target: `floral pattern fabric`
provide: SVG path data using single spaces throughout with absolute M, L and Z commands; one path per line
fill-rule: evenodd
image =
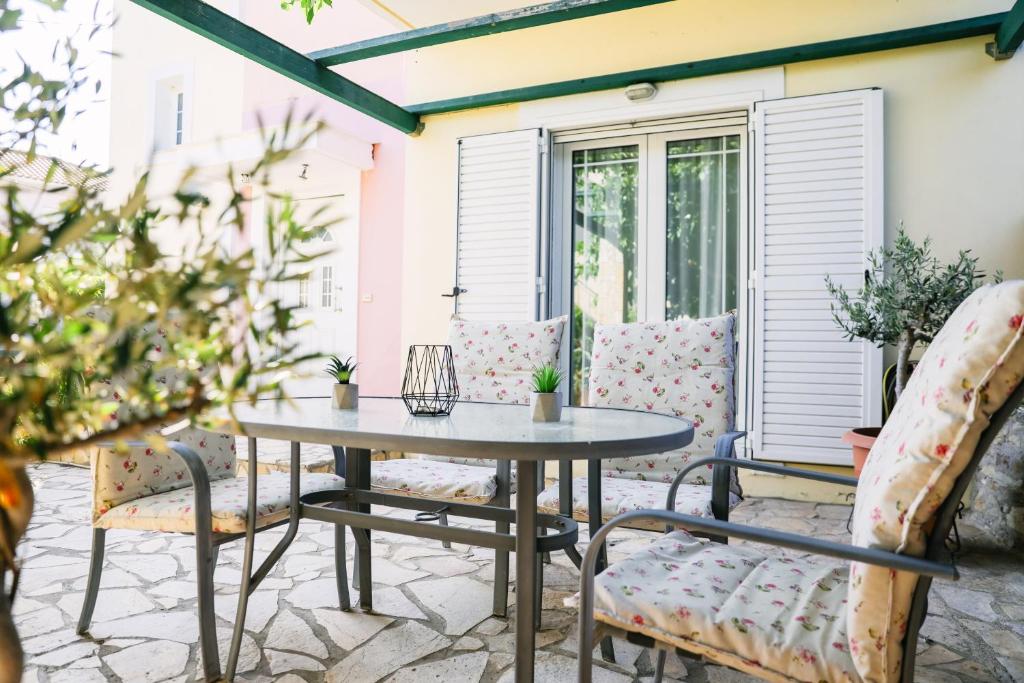
M 767 680 L 821 682 L 857 682 L 861 680 L 851 658 L 846 631 L 848 569 L 845 563 L 783 557 L 767 557 L 748 546 L 722 545 L 696 539 L 685 531 L 674 531 L 595 577 L 595 618 L 620 630 L 638 632 Z
M 114 507 L 99 516 L 95 523 L 96 527 L 190 533 L 195 532 L 194 492 L 191 486 L 141 498 Z M 245 533 L 247 514 L 248 477 L 231 477 L 211 481 L 212 530 L 216 533 Z M 257 492 L 257 526 L 261 527 L 279 521 L 288 515 L 290 504 L 290 476 L 282 473 L 259 474 Z M 300 484 L 300 495 L 330 489 L 342 489 L 345 485 L 344 480 L 332 474 L 314 473 L 301 475 Z
M 147 446 L 130 448 L 124 453 L 107 448 L 95 448 L 91 460 L 93 471 L 93 517 L 94 521 L 107 511 L 125 502 L 148 496 L 191 486 L 192 482 L 184 461 L 175 453 L 160 451 Z M 164 433 L 169 440 L 179 441 L 196 452 L 204 462 L 211 481 L 236 476 L 236 449 L 234 436 L 212 433 L 190 427 L 185 427 L 177 431 Z
M 1024 378 L 1024 342 L 1021 337 L 1024 317 L 1024 280 L 980 287 L 954 312 L 927 349 L 869 455 L 858 488 L 852 528 L 854 544 L 917 555 L 924 554 L 927 526 L 974 454 L 981 432 L 988 426 L 990 417 Z M 897 681 L 901 664 L 901 646 L 917 576 L 853 562 L 848 626 L 854 661 L 865 681 Z
M 447 500 L 470 504 L 482 504 L 490 502 L 495 496 L 497 489 L 497 479 L 494 467 L 485 467 L 416 458 L 372 462 L 370 470 L 371 487 L 391 493 L 434 499 Z
M 602 477 L 601 484 L 602 507 L 601 512 L 602 518 L 606 521 L 622 513 L 644 509 L 665 509 L 669 485 L 661 482 L 641 481 Z M 675 510 L 680 513 L 703 517 L 712 517 L 710 487 L 692 484 L 682 484 L 677 491 Z M 588 478 L 579 476 L 572 481 L 573 517 L 581 521 L 588 521 Z M 538 498 L 538 507 L 542 513 L 560 514 L 558 484 L 544 490 Z M 644 528 L 659 531 L 664 529 L 665 524 L 652 521 L 638 524 L 636 528 Z M 740 497 L 730 493 L 730 509 L 739 504 Z
M 447 344 L 452 347 L 454 365 L 462 401 L 529 405 L 532 388 L 532 370 L 547 364 L 557 365 L 562 337 L 567 318 L 563 316 L 545 321 L 512 323 L 496 322 L 473 322 L 454 319 L 450 324 Z M 495 460 L 425 455 L 421 458 L 474 466 L 496 466 Z
M 665 322 L 598 325 L 595 330 L 588 404 L 595 406 L 638 410 L 678 416 L 694 424 L 694 441 L 684 449 L 657 455 L 622 458 L 608 461 L 606 476 L 670 483 L 681 468 L 693 460 L 714 455 L 716 437 L 733 429 L 735 419 L 733 390 L 734 368 L 734 317 L 731 313 L 713 318 L 680 320 Z M 686 481 L 699 484 L 710 484 L 709 471 L 699 470 L 687 475 Z

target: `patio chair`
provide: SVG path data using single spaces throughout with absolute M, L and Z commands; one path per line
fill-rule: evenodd
M 133 442 L 126 452 L 116 452 L 108 447 L 97 447 L 92 454 L 93 503 L 92 512 L 93 534 L 89 575 L 77 632 L 82 635 L 88 631 L 99 591 L 104 558 L 106 532 L 112 528 L 194 534 L 196 538 L 197 581 L 200 645 L 205 681 L 219 680 L 221 673 L 215 622 L 213 577 L 220 545 L 245 536 L 247 521 L 248 490 L 247 477 L 236 477 L 236 452 L 234 436 L 209 433 L 189 426 L 172 427 L 163 435 L 170 440 L 167 452 L 156 450 L 144 443 Z M 276 473 L 261 475 L 256 502 L 258 531 L 289 521 L 291 480 L 297 477 L 301 494 L 344 487 L 344 480 L 332 474 L 301 474 L 295 468 L 289 475 Z M 347 585 L 344 526 L 335 526 L 335 559 L 339 600 L 343 609 L 350 607 Z M 256 439 L 249 439 L 250 456 L 255 462 Z
M 589 524 L 592 536 L 603 523 L 624 512 L 661 506 L 679 472 L 695 459 L 708 456 L 733 457 L 735 441 L 746 434 L 734 430 L 735 410 L 733 391 L 734 363 L 734 317 L 732 312 L 718 317 L 664 322 L 599 325 L 595 328 L 587 405 L 662 413 L 686 418 L 694 423 L 694 440 L 685 449 L 657 455 L 617 459 L 603 463 L 599 459 L 587 462 L 598 488 L 590 490 L 587 477 L 572 477 L 570 460 L 560 461 L 559 481 L 541 492 L 537 504 L 544 513 L 570 515 Z M 676 510 L 693 515 L 727 520 L 729 511 L 740 502 L 742 493 L 734 472 L 706 467 L 689 471 L 677 490 Z M 636 520 L 638 528 L 659 528 L 645 520 Z
M 1024 395 L 1024 280 L 981 287 L 956 310 L 928 348 L 870 454 L 860 480 L 765 463 L 714 458 L 693 463 L 688 467 L 745 468 L 856 487 L 851 545 L 676 513 L 670 493 L 666 510 L 633 511 L 609 522 L 593 539 L 584 561 L 580 594 L 579 681 L 590 682 L 595 618 L 602 631 L 659 649 L 655 679 L 662 677 L 667 649 L 690 653 L 768 680 L 913 682 L 916 647 L 932 577 L 957 579 L 957 570 L 946 544 L 959 502 L 986 450 Z M 642 520 L 668 524 L 669 533 L 594 578 L 598 549 L 612 529 Z M 753 541 L 811 554 L 770 555 L 749 546 L 722 545 L 698 539 L 672 526 Z
M 461 401 L 503 403 L 526 406 L 530 403 L 532 369 L 548 364 L 557 364 L 562 335 L 567 320 L 565 316 L 545 321 L 512 323 L 451 320 L 447 342 L 452 348 Z M 468 504 L 488 504 L 508 508 L 515 489 L 515 472 L 510 461 L 420 455 L 412 458 L 374 462 L 371 468 L 371 484 L 373 488 L 397 494 Z M 509 570 L 508 551 L 496 551 L 494 615 L 506 616 Z M 437 513 L 440 524 L 447 524 L 447 514 L 441 504 Z M 496 528 L 497 533 L 509 533 L 509 524 L 498 521 Z M 524 407 L 523 420 L 530 419 Z

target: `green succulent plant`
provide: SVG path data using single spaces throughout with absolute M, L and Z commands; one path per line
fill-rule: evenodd
M 349 384 L 353 373 L 359 363 L 352 363 L 352 355 L 343 362 L 337 355 L 331 355 L 326 372 L 337 381 L 338 384 Z
M 563 378 L 563 374 L 558 368 L 551 364 L 546 364 L 542 366 L 534 369 L 532 373 L 533 391 L 537 393 L 553 393 L 557 391 Z

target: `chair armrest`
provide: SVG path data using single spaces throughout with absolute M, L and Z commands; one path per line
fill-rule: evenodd
M 732 468 L 720 464 L 712 464 L 712 499 L 711 504 L 713 517 L 720 520 L 728 521 L 730 506 L 730 498 L 732 478 Z M 735 462 L 735 441 L 746 436 L 746 431 L 731 431 L 719 436 L 716 441 L 715 452 L 715 458 L 727 459 Z M 675 491 L 670 489 L 667 510 L 674 510 Z
M 791 476 L 828 483 L 856 488 L 858 484 L 858 479 L 854 477 L 807 470 L 757 461 L 732 458 L 721 458 L 717 457 L 706 458 L 692 462 L 677 475 L 677 479 L 681 479 L 692 470 L 702 466 L 713 465 L 722 465 L 726 469 L 733 467 L 748 469 L 787 476 Z
M 694 531 L 767 544 L 815 554 L 864 563 L 938 578 L 959 579 L 958 571 L 954 565 L 879 549 L 858 546 L 819 539 L 791 533 L 705 518 L 664 510 L 641 510 L 622 514 L 603 525 L 588 547 L 588 558 L 583 561 L 585 573 L 591 549 L 597 549 L 611 530 L 619 526 L 634 524 L 641 520 L 657 520 L 672 526 L 678 525 Z

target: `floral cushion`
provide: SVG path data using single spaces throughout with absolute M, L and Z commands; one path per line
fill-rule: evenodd
M 853 543 L 921 556 L 925 549 L 927 526 L 948 495 L 954 483 L 974 454 L 981 432 L 989 425 L 989 417 L 1003 404 L 1024 375 L 1024 343 L 1021 338 L 1024 316 L 1024 280 L 981 287 L 959 306 L 926 350 L 893 412 L 872 449 L 860 479 L 853 521 Z M 901 663 L 901 645 L 917 575 L 854 563 L 851 569 L 852 583 L 848 619 L 851 647 L 858 670 L 867 681 L 897 680 Z
M 598 325 L 595 329 L 593 355 L 588 404 L 595 406 L 631 409 L 673 415 L 690 420 L 694 426 L 694 440 L 687 448 L 658 455 L 623 458 L 607 461 L 607 476 L 671 482 L 680 469 L 692 460 L 714 455 L 716 437 L 733 429 L 735 422 L 733 388 L 734 368 L 733 313 L 716 317 L 663 322 Z M 710 483 L 707 470 L 698 470 L 687 475 L 686 481 L 703 484 Z
M 94 525 L 107 529 L 112 528 L 191 533 L 195 530 L 193 488 L 190 486 L 133 500 L 114 507 L 99 516 Z M 211 481 L 212 530 L 217 533 L 244 533 L 246 528 L 248 485 L 248 477 L 231 477 Z M 257 494 L 258 527 L 279 521 L 288 515 L 290 498 L 290 476 L 282 473 L 259 474 Z M 345 487 L 344 480 L 332 474 L 316 473 L 300 475 L 300 493 L 304 494 Z
M 601 485 L 602 507 L 601 513 L 604 521 L 623 513 L 643 509 L 665 509 L 669 485 L 665 483 L 602 477 Z M 681 513 L 703 517 L 712 517 L 711 506 L 711 489 L 707 486 L 682 483 L 677 492 L 675 510 Z M 584 477 L 573 478 L 573 516 L 582 521 L 588 521 L 588 479 Z M 543 513 L 560 514 L 558 483 L 543 490 L 538 499 L 538 507 Z M 642 522 L 637 528 L 664 530 L 664 523 Z M 730 510 L 740 502 L 740 497 L 730 493 Z
M 595 578 L 595 619 L 619 629 L 637 632 L 767 680 L 784 681 L 860 681 L 849 651 L 846 624 L 848 569 L 845 562 L 766 556 L 749 546 L 715 544 L 697 539 L 682 530 L 662 536 L 648 547 L 615 564 Z
M 557 365 L 562 336 L 567 318 L 564 316 L 544 321 L 512 323 L 496 322 L 472 322 L 455 319 L 451 322 L 447 343 L 452 347 L 454 364 L 462 401 L 503 403 L 529 405 L 532 386 L 532 370 L 547 364 Z M 431 456 L 422 456 L 427 459 L 470 465 L 494 467 L 496 461 L 492 460 Z
M 93 520 L 120 504 L 143 497 L 191 486 L 191 479 L 184 461 L 172 452 L 158 451 L 147 446 L 127 449 L 124 453 L 101 447 L 93 449 L 91 460 L 93 475 Z M 235 476 L 236 454 L 235 437 L 228 435 L 216 434 L 189 427 L 185 427 L 176 431 L 163 433 L 168 439 L 182 442 L 196 452 L 204 461 L 211 481 Z
M 471 504 L 481 504 L 490 502 L 497 492 L 497 479 L 494 467 L 483 467 L 416 458 L 372 462 L 370 477 L 372 487 L 392 493 L 433 499 L 448 500 Z

